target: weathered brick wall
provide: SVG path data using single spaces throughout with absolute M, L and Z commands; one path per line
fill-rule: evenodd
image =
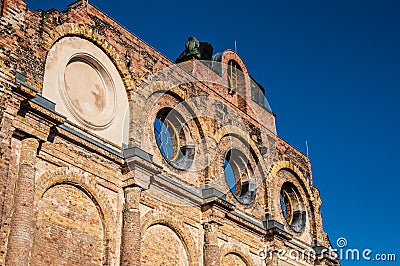
M 305 177 L 311 181 L 312 181 L 311 168 L 311 164 L 308 158 L 303 154 L 288 143 L 283 140 L 284 139 L 280 139 L 277 143 L 277 159 L 280 160 L 285 161 L 289 161 L 291 162 L 298 167 Z
M 184 266 L 189 264 L 188 256 L 184 245 L 176 233 L 166 226 L 158 224 L 152 226 L 147 229 L 142 238 L 142 251 L 141 265 L 180 265 Z
M 289 180 L 303 189 L 309 219 L 305 232 L 293 235 L 292 240 L 308 247 L 314 242 L 329 246 L 324 237 L 319 207 L 321 203 L 318 190 L 312 186 L 311 167 L 308 158 L 275 135 L 274 115 L 251 102 L 250 90 L 243 91 L 243 95 L 230 95 L 224 86 L 210 82 L 183 83 L 189 78 L 187 73 L 174 73 L 172 78 L 179 84 L 167 94 L 162 94 L 163 84 L 145 90 L 149 77 L 173 63 L 92 5 L 85 7 L 85 1 L 78 1 L 64 11 L 26 11 L 26 3 L 21 0 L 0 1 L 3 6 L 0 23 L 0 171 L 1 185 L 0 189 L 1 225 L 0 265 L 4 265 L 14 214 L 14 203 L 20 165 L 21 140 L 34 137 L 39 144 L 35 160 L 32 251 L 23 250 L 34 265 L 66 264 L 71 265 L 135 265 L 140 261 L 144 265 L 259 265 L 258 251 L 267 243 L 283 247 L 284 238 L 276 237 L 266 238 L 261 216 L 275 219 L 286 226 L 279 205 L 279 191 L 283 182 Z M 38 89 L 40 95 L 42 90 L 47 53 L 56 42 L 66 36 L 77 36 L 88 40 L 98 46 L 111 58 L 123 80 L 131 106 L 130 137 L 131 143 L 152 154 L 155 164 L 141 161 L 131 173 L 123 159 L 94 144 L 93 140 L 111 148 L 110 143 L 83 130 L 78 135 L 67 132 L 57 125 L 71 125 L 55 115 L 38 107 L 26 107 L 35 92 L 23 93 L 14 76 L 18 72 L 26 76 L 26 84 Z M 188 105 L 180 111 L 188 124 L 186 144 L 200 145 L 205 137 L 214 141 L 205 146 L 207 155 L 214 155 L 202 158 L 201 149 L 196 149 L 196 159 L 204 160 L 196 171 L 182 171 L 174 168 L 163 159 L 154 140 L 153 123 L 157 111 L 164 107 L 173 107 L 184 101 L 199 96 L 204 98 L 197 101 L 196 109 Z M 248 205 L 240 204 L 227 188 L 223 170 L 223 159 L 231 145 L 249 148 L 249 164 L 259 179 L 255 203 Z M 227 201 L 216 199 L 210 203 L 201 202 L 199 185 L 213 185 L 225 193 Z M 128 196 L 125 181 L 130 174 L 147 179 L 134 200 Z M 172 184 L 161 180 L 157 172 L 193 190 L 192 194 Z M 224 60 L 234 59 L 241 63 L 242 70 L 247 71 L 239 56 L 228 51 Z M 187 65 L 189 71 L 196 69 L 205 77 L 209 74 L 201 65 Z M 122 240 L 135 248 L 125 247 L 126 254 L 121 254 Z M 260 147 L 266 147 L 273 152 L 261 154 Z M 281 169 L 289 169 L 291 174 L 282 173 Z M 122 233 L 134 238 L 124 239 Z
M 2 185 L 1 204 L 1 227 L 0 260 L 0 264 L 3 264 L 5 257 L 5 251 L 8 241 L 9 229 L 9 225 L 11 221 L 11 215 L 13 206 L 14 192 L 16 182 L 19 168 L 19 160 L 20 148 L 21 144 L 19 139 L 12 139 L 10 147 L 4 146 L 3 147 L 2 151 L 6 151 L 10 154 L 5 154 L 2 156 L 10 156 L 10 160 L 5 162 L 6 165 L 1 166 L 2 175 L 3 179 L 1 185 Z M 12 154 L 10 150 L 13 150 Z
M 244 266 L 248 265 L 242 260 L 242 258 L 235 254 L 231 253 L 226 255 L 222 258 L 222 262 L 221 265 L 231 265 L 240 266 Z
M 36 203 L 36 224 L 34 234 L 33 251 L 32 256 L 34 259 L 31 265 L 102 265 L 102 255 L 104 251 L 104 237 L 103 226 L 98 209 L 90 198 L 81 190 L 71 185 L 65 184 L 57 185 L 47 190 L 40 201 Z
M 9 229 L 5 226 L 9 221 L 7 217 L 10 213 L 10 202 L 13 202 L 13 193 L 15 182 L 15 176 L 18 170 L 17 153 L 11 154 L 12 147 L 11 138 L 12 133 L 11 129 L 12 125 L 13 115 L 7 112 L 7 106 L 18 104 L 12 97 L 11 88 L 13 77 L 17 68 L 17 64 L 18 58 L 17 53 L 17 43 L 23 39 L 23 14 L 24 4 L 17 1 L 1 1 L 1 7 L 0 26 L 1 30 L 0 41 L 0 117 L 1 121 L 0 140 L 0 175 L 1 181 L 0 194 L 1 218 L 3 233 Z M 3 235 L 1 244 L 4 245 L 6 241 L 5 236 Z
M 288 231 L 295 235 L 301 236 L 302 240 L 309 243 L 317 242 L 317 239 L 313 237 L 315 235 L 314 212 L 310 206 L 312 203 L 310 196 L 306 190 L 304 189 L 296 176 L 296 174 L 289 169 L 282 169 L 277 173 L 276 180 L 276 184 L 273 189 L 274 193 L 274 198 L 279 198 L 281 188 L 284 183 L 289 182 L 299 189 L 299 200 L 302 205 L 307 209 L 306 227 L 303 232 L 300 233 L 293 231 L 287 223 L 282 214 L 280 202 L 276 200 L 274 204 L 275 214 L 276 219 L 287 227 Z
M 82 171 L 70 165 L 56 168 L 44 165 L 45 151 L 40 154 L 41 161 L 36 165 L 48 169 L 37 178 L 37 185 L 35 193 L 35 204 L 34 208 L 35 216 L 35 227 L 33 244 L 32 261 L 36 261 L 37 265 L 55 265 L 51 263 L 56 260 L 58 264 L 77 265 L 101 265 L 105 264 L 116 265 L 119 260 L 119 247 L 121 239 L 121 222 L 122 207 L 120 191 L 108 181 L 104 182 L 101 177 L 89 173 L 101 165 L 95 163 L 91 164 L 93 168 L 87 167 Z M 57 157 L 52 157 L 52 163 L 57 163 Z M 61 159 L 68 159 L 67 154 Z M 74 157 L 73 153 L 69 154 Z

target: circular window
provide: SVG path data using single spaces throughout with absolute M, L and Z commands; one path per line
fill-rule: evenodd
M 306 222 L 306 212 L 302 201 L 298 192 L 294 186 L 290 183 L 285 183 L 282 187 L 280 194 L 280 203 L 283 215 L 286 221 L 294 232 L 303 232 Z
M 110 76 L 101 63 L 91 56 L 87 54 L 75 54 L 69 61 L 64 70 L 62 77 L 61 95 L 65 103 L 69 110 L 76 119 L 84 125 L 92 129 L 103 129 L 109 126 L 115 115 L 116 106 L 114 85 Z
M 171 121 L 162 117 L 157 116 L 154 122 L 154 127 L 157 145 L 165 159 L 169 161 L 173 161 L 178 154 L 179 141 L 177 133 L 175 128 Z
M 256 185 L 254 180 L 251 180 L 252 172 L 247 157 L 243 153 L 238 150 L 232 150 L 227 153 L 224 162 L 224 169 L 226 181 L 231 192 L 235 196 L 237 200 L 244 204 L 250 204 L 254 201 L 256 193 Z
M 183 128 L 184 123 L 182 117 L 178 113 L 171 109 L 165 108 L 158 112 L 154 121 L 154 131 L 156 143 L 162 155 L 166 161 L 176 168 L 182 170 L 188 169 L 192 165 L 194 158 L 194 145 L 185 145 L 185 134 Z

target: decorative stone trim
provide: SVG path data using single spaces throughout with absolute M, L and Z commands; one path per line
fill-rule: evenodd
M 266 187 L 273 188 L 273 181 L 276 177 L 279 171 L 283 169 L 291 170 L 294 174 L 305 193 L 305 200 L 309 205 L 311 213 L 309 213 L 310 217 L 310 233 L 312 236 L 314 242 L 321 238 L 321 234 L 323 231 L 322 224 L 318 221 L 320 221 L 319 207 L 320 207 L 321 199 L 315 197 L 314 188 L 311 183 L 311 180 L 305 178 L 303 174 L 296 165 L 289 161 L 282 161 L 275 162 L 266 180 Z M 273 213 L 273 197 L 272 192 L 275 191 L 270 189 L 266 192 L 268 193 L 267 198 L 268 205 L 266 207 L 267 213 Z
M 241 68 L 243 73 L 246 75 L 248 75 L 248 71 L 246 66 L 244 62 L 239 55 L 235 52 L 231 50 L 227 50 L 223 53 L 222 64 L 227 65 L 230 60 L 233 60 L 237 62 Z
M 314 202 L 314 194 L 311 189 L 310 184 L 310 182 L 306 179 L 302 173 L 292 162 L 286 161 L 279 161 L 274 164 L 270 173 L 269 180 L 275 176 L 276 176 L 280 169 L 289 169 L 293 171 L 299 179 L 300 184 L 306 189 L 307 195 L 312 202 Z
M 217 143 L 225 136 L 228 135 L 235 135 L 241 139 L 251 147 L 253 151 L 256 155 L 259 160 L 261 160 L 262 156 L 258 148 L 254 142 L 249 135 L 241 129 L 237 127 L 229 125 L 226 125 L 217 131 L 214 137 Z
M 217 266 L 222 265 L 221 262 L 221 257 L 222 259 L 220 247 L 218 245 L 218 228 L 222 225 L 214 222 L 208 222 L 203 224 L 204 230 L 204 265 L 209 266 Z
M 45 32 L 43 38 L 43 46 L 48 52 L 56 42 L 64 37 L 69 36 L 76 36 L 81 37 L 93 42 L 98 46 L 108 55 L 115 65 L 123 80 L 126 90 L 129 90 L 136 87 L 133 80 L 126 66 L 121 59 L 119 54 L 115 48 L 96 30 L 87 26 L 87 25 L 72 23 L 66 23 L 56 27 L 55 29 L 49 32 Z

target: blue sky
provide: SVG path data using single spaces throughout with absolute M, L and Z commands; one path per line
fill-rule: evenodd
M 174 60 L 184 48 L 187 37 L 194 35 L 201 41 L 209 41 L 213 46 L 215 52 L 233 48 L 237 41 L 237 51 L 244 60 L 252 76 L 266 88 L 268 100 L 277 116 L 277 126 L 279 135 L 305 153 L 305 141 L 308 140 L 314 183 L 321 190 L 324 227 L 334 245 L 338 237 L 346 237 L 350 248 L 369 248 L 375 253 L 395 253 L 400 261 L 400 231 L 397 223 L 400 219 L 399 194 L 400 176 L 398 172 L 400 144 L 399 106 L 397 102 L 400 95 L 400 1 L 378 0 L 341 0 L 219 1 L 100 1 L 88 0 L 93 4 L 168 57 Z M 27 1 L 30 9 L 65 9 L 70 1 L 33 1 Z M 358 262 L 343 261 L 341 265 L 396 265 L 396 263 Z

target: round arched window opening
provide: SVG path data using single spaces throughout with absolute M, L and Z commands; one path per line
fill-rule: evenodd
M 250 163 L 246 156 L 238 150 L 234 149 L 228 152 L 225 158 L 224 163 L 224 169 L 226 181 L 231 192 L 235 197 L 238 201 L 244 204 L 249 204 L 253 203 L 256 195 L 256 185 L 255 180 L 251 180 L 252 174 L 252 170 L 250 166 Z
M 296 188 L 293 184 L 286 182 L 282 187 L 280 193 L 280 202 L 282 213 L 286 221 L 292 230 L 299 233 L 303 231 L 305 227 L 306 223 L 306 212 L 302 201 L 299 193 Z
M 186 170 L 192 165 L 194 158 L 194 145 L 186 145 L 186 140 L 183 126 L 185 125 L 184 120 L 179 113 L 170 108 L 162 108 L 157 114 L 153 124 L 156 143 L 162 155 L 166 161 L 174 167 L 181 170 Z

